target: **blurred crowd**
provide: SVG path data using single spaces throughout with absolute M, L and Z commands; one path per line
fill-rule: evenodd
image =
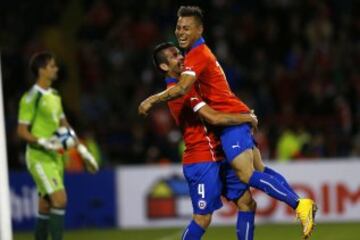
M 146 120 L 137 115 L 138 104 L 149 95 L 166 87 L 161 76 L 154 70 L 151 60 L 152 48 L 162 41 L 176 41 L 174 34 L 177 8 L 181 5 L 198 4 L 204 10 L 205 22 L 205 40 L 218 58 L 225 71 L 230 85 L 235 93 L 256 112 L 259 120 L 259 127 L 256 137 L 264 158 L 282 161 L 302 159 L 345 157 L 360 157 L 360 18 L 358 1 L 353 0 L 306 0 L 302 1 L 284 0 L 243 0 L 179 1 L 161 0 L 133 1 L 126 0 L 38 1 L 17 0 L 0 3 L 0 44 L 2 51 L 3 84 L 9 165 L 13 168 L 24 168 L 24 145 L 16 136 L 18 102 L 22 93 L 33 84 L 26 66 L 32 53 L 42 50 L 50 50 L 57 56 L 61 69 L 56 86 L 63 97 L 66 115 L 82 140 L 93 143 L 104 166 L 126 164 L 180 162 L 183 146 L 181 134 L 173 122 L 165 104 L 157 106 Z

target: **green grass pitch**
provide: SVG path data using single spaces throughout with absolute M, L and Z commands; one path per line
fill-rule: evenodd
M 136 229 L 130 230 L 108 229 L 94 229 L 70 231 L 66 231 L 64 239 L 69 240 L 134 240 L 179 240 L 183 229 L 177 228 L 169 228 L 157 229 Z M 360 223 L 342 223 L 331 224 L 318 224 L 311 238 L 314 240 L 355 240 L 360 239 Z M 301 229 L 299 225 L 258 225 L 255 230 L 255 240 L 301 240 Z M 236 240 L 235 231 L 234 227 L 210 227 L 204 236 L 202 240 Z M 14 240 L 29 240 L 33 239 L 31 233 L 14 233 Z

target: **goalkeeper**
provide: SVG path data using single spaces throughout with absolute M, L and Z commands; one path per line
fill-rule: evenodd
M 60 142 L 53 134 L 60 126 L 70 127 L 63 112 L 60 96 L 57 91 L 50 87 L 57 78 L 58 67 L 54 57 L 51 53 L 42 52 L 36 54 L 31 58 L 30 67 L 31 73 L 36 77 L 36 82 L 30 90 L 24 93 L 20 101 L 17 130 L 19 137 L 27 142 L 26 153 L 26 161 L 27 167 L 35 183 L 39 193 L 38 214 L 35 230 L 35 240 L 47 240 L 49 233 L 52 240 L 59 240 L 63 239 L 64 224 L 64 218 L 67 199 L 63 181 L 64 163 L 63 155 L 59 153 L 63 148 Z M 76 139 L 76 147 L 86 164 L 87 168 L 90 172 L 95 173 L 98 169 L 97 162 L 84 145 L 80 144 Z

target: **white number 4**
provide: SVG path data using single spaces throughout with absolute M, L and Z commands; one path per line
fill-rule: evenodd
M 205 185 L 203 184 L 198 184 L 198 194 L 201 195 L 202 198 L 205 198 Z

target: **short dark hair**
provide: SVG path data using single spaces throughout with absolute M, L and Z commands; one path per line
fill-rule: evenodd
M 163 50 L 167 49 L 171 47 L 176 47 L 174 43 L 170 42 L 164 42 L 159 44 L 154 48 L 153 53 L 153 63 L 154 65 L 160 72 L 165 73 L 165 71 L 160 68 L 160 64 L 165 63 L 167 63 L 167 60 L 163 52 Z
M 30 60 L 29 66 L 30 70 L 33 75 L 33 76 L 37 78 L 39 73 L 39 69 L 42 68 L 46 67 L 48 63 L 51 59 L 55 59 L 55 57 L 52 53 L 48 52 L 41 52 L 33 54 Z
M 177 16 L 180 17 L 190 17 L 190 16 L 195 18 L 201 26 L 203 23 L 203 12 L 200 7 L 196 6 L 182 6 L 178 9 Z

